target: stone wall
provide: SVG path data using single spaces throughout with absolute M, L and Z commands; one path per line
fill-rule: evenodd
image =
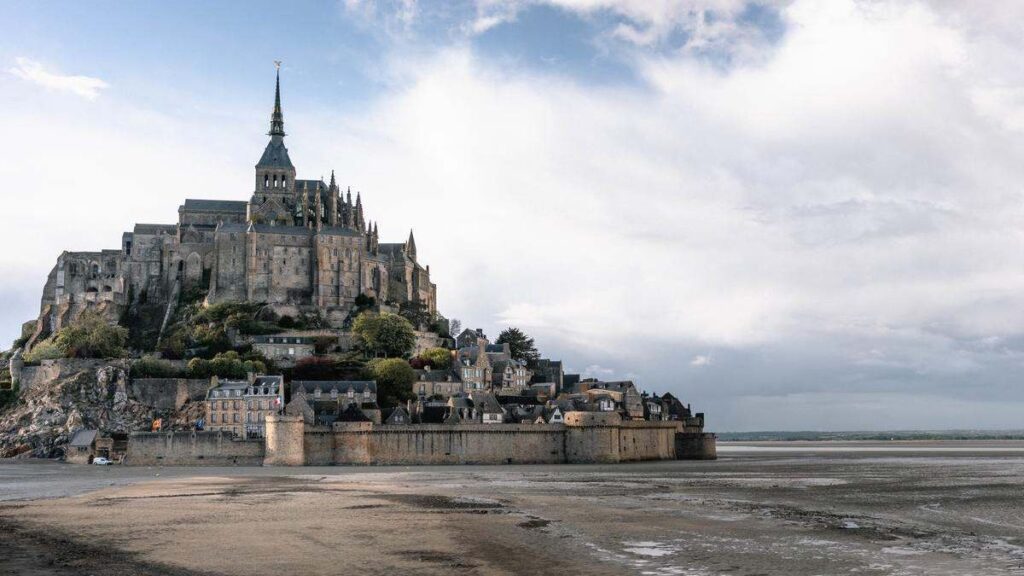
M 180 410 L 187 401 L 203 401 L 211 382 L 207 379 L 161 378 L 137 378 L 132 381 L 130 386 L 133 397 L 140 403 L 151 407 L 157 410 Z
M 694 433 L 684 432 L 675 435 L 675 444 L 676 458 L 687 460 L 713 460 L 717 459 L 717 438 L 715 434 L 711 433 Z
M 135 432 L 130 434 L 125 464 L 136 465 L 261 465 L 264 461 L 265 453 L 263 441 L 234 440 L 231 435 L 218 432 L 185 432 Z
M 565 427 L 561 425 L 487 425 L 483 424 L 390 426 L 365 423 L 336 423 L 333 430 L 330 462 L 336 464 L 413 465 L 458 464 L 511 464 L 560 463 L 565 461 Z M 307 453 L 307 460 L 323 461 L 327 447 L 321 440 L 316 454 Z M 309 440 L 311 433 L 307 432 L 307 450 L 311 448 Z
M 307 425 L 301 416 L 269 415 L 266 424 L 266 449 L 260 441 L 237 441 L 218 432 L 178 433 L 136 433 L 131 435 L 126 463 L 138 465 L 165 464 L 258 464 L 287 466 L 310 465 L 404 465 L 606 463 L 672 459 L 676 458 L 676 424 L 671 422 L 619 421 L 617 414 L 571 413 L 566 414 L 567 424 L 536 424 L 382 425 L 370 423 L 336 423 L 330 428 Z

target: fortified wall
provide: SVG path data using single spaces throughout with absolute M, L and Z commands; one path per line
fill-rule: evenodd
M 261 465 L 264 459 L 265 451 L 263 442 L 258 440 L 236 440 L 228 433 L 209 431 L 187 432 L 135 432 L 130 434 L 124 464 L 134 465 Z
M 218 432 L 140 432 L 131 434 L 125 464 L 134 465 L 271 465 L 279 466 L 328 465 L 414 465 L 608 463 L 655 460 L 690 459 L 711 459 L 715 457 L 714 434 L 682 433 L 678 422 L 622 421 L 612 413 L 568 412 L 564 424 L 477 424 L 379 425 L 368 422 L 335 424 L 331 427 L 307 425 L 302 416 L 270 414 L 266 419 L 266 440 L 234 440 L 229 434 Z
M 621 421 L 616 414 L 569 412 L 565 424 L 540 424 L 378 425 L 370 423 L 335 423 L 331 428 L 306 426 L 301 416 L 272 415 L 267 418 L 266 451 L 265 465 L 398 465 L 596 463 L 676 459 L 675 437 L 678 427 L 674 422 Z

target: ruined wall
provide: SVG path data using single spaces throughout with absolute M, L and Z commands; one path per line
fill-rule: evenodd
M 125 463 L 132 465 L 261 465 L 264 461 L 265 452 L 263 441 L 234 440 L 231 435 L 218 432 L 189 432 L 134 432 L 130 433 Z
M 158 410 L 180 410 L 187 401 L 203 401 L 211 382 L 207 379 L 161 378 L 137 378 L 132 381 L 130 386 L 132 395 L 138 402 Z

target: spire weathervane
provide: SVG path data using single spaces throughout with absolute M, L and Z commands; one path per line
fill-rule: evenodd
M 280 95 L 280 71 L 281 61 L 275 59 L 274 63 L 276 70 L 275 103 L 271 121 L 271 129 L 268 135 L 273 136 L 285 136 L 283 125 L 283 114 L 281 110 Z

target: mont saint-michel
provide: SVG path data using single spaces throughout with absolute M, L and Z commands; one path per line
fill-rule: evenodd
M 573 463 L 715 458 L 715 436 L 704 432 L 704 416 L 672 394 L 647 393 L 630 380 L 604 381 L 565 372 L 562 361 L 543 357 L 528 334 L 512 326 L 492 340 L 482 329 L 462 328 L 437 311 L 437 287 L 431 280 L 429 266 L 419 262 L 413 231 L 400 243 L 380 242 L 381 223 L 369 219 L 362 194 L 341 189 L 332 170 L 329 181 L 301 179 L 287 149 L 280 70 L 276 77 L 268 141 L 256 164 L 248 200 L 185 199 L 173 224 L 138 224 L 122 235 L 120 248 L 94 252 L 64 251 L 46 280 L 38 319 L 24 325 L 22 338 L 8 358 L 7 384 L 17 395 L 0 424 L 0 448 L 5 456 L 59 457 L 71 462 L 109 461 L 129 465 L 249 465 Z

